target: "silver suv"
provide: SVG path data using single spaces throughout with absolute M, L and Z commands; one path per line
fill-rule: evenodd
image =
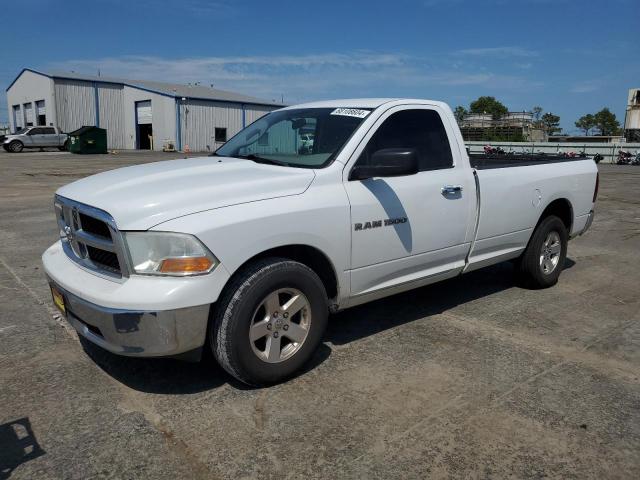
M 67 149 L 68 143 L 68 138 L 67 134 L 61 132 L 59 128 L 48 126 L 34 126 L 21 129 L 14 134 L 6 135 L 2 141 L 2 145 L 5 150 L 9 152 L 16 153 L 20 152 L 25 148 L 35 148 L 56 147 L 62 151 Z

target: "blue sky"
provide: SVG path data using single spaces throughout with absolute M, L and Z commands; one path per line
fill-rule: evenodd
M 640 87 L 640 0 L 579 1 L 569 0 L 439 0 L 333 1 L 121 0 L 20 0 L 3 4 L 3 45 L 0 52 L 0 123 L 7 122 L 6 88 L 23 67 L 47 70 L 65 70 L 109 76 L 207 84 L 268 99 L 283 99 L 288 103 L 330 98 L 376 96 L 403 96 L 444 100 L 452 106 L 464 105 L 481 95 L 494 95 L 512 110 L 527 110 L 536 105 L 561 116 L 563 128 L 573 134 L 576 130 L 573 123 L 579 116 L 608 106 L 622 121 L 628 88 Z

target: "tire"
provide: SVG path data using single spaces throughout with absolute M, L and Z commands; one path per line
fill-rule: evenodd
M 518 267 L 520 278 L 525 287 L 535 289 L 547 288 L 556 284 L 564 265 L 567 253 L 568 233 L 565 225 L 559 217 L 552 215 L 543 219 L 536 228 L 523 255 L 520 259 Z
M 23 150 L 24 146 L 22 142 L 15 140 L 17 141 L 12 141 L 8 146 L 8 151 L 14 153 L 19 153 Z
M 61 151 L 67 151 L 68 149 L 68 141 L 69 140 L 65 141 L 63 145 L 57 148 Z
M 242 382 L 252 386 L 261 386 L 280 382 L 294 375 L 310 359 L 320 343 L 327 325 L 328 303 L 326 291 L 322 282 L 316 273 L 305 265 L 288 259 L 274 257 L 258 261 L 238 273 L 231 281 L 212 310 L 212 320 L 209 331 L 209 342 L 214 355 L 219 364 L 231 375 Z

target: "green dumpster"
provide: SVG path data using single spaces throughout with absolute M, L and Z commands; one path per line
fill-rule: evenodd
M 71 153 L 84 154 L 107 154 L 107 130 L 94 126 L 83 126 L 77 130 L 69 133 L 69 150 Z

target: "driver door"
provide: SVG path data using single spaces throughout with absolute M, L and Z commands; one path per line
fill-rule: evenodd
M 396 107 L 383 114 L 354 153 L 357 160 L 354 165 L 367 165 L 375 151 L 387 148 L 401 148 L 414 149 L 418 152 L 419 172 L 413 175 L 345 181 L 345 185 L 351 208 L 352 229 L 351 272 L 351 295 L 357 297 L 421 281 L 427 278 L 439 279 L 458 274 L 463 267 L 471 236 L 470 220 L 475 208 L 475 186 L 470 170 L 461 167 L 457 144 L 452 145 L 449 139 L 455 138 L 443 112 L 436 106 L 415 105 Z
M 37 128 L 32 128 L 28 131 L 26 135 L 25 134 L 21 140 L 22 140 L 25 147 L 32 147 L 37 146 L 36 140 L 39 135 L 39 133 L 40 129 L 36 127 Z

